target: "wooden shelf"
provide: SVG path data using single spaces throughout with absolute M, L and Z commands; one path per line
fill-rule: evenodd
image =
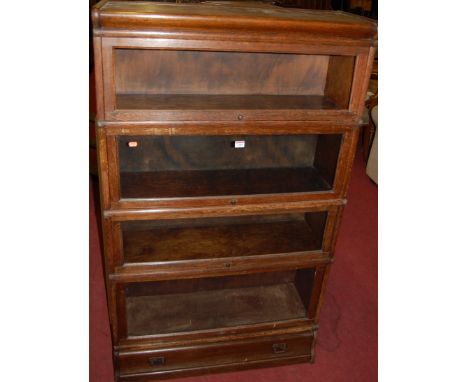
M 156 94 L 152 95 L 136 94 L 122 94 L 116 96 L 116 109 L 121 110 L 264 110 L 302 110 L 336 110 L 340 108 L 336 104 L 330 97 L 315 95 L 308 96 L 302 95 L 215 95 L 193 94 Z
M 331 187 L 314 168 L 276 168 L 229 170 L 178 171 L 120 173 L 121 198 L 165 198 L 215 196 L 228 195 L 244 195 L 323 191 L 330 190 Z
M 191 292 L 149 296 L 134 296 L 126 298 L 128 336 L 139 336 L 187 331 L 191 331 L 277 321 L 305 318 L 306 312 L 293 282 L 273 285 Z
M 323 212 L 310 214 L 309 221 L 313 228 L 306 222 L 304 214 L 290 215 L 200 219 L 196 222 L 190 221 L 162 222 L 139 222 L 136 230 L 131 222 L 124 225 L 122 230 L 124 259 L 125 263 L 139 263 L 190 260 L 261 255 L 281 253 L 288 253 L 321 250 L 323 233 L 327 213 Z

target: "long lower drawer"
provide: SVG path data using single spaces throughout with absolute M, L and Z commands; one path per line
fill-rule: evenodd
M 299 362 L 310 361 L 313 341 L 312 333 L 272 337 L 255 340 L 246 340 L 203 345 L 191 347 L 183 347 L 140 352 L 121 352 L 118 357 L 120 377 L 124 380 L 139 376 L 166 377 L 172 374 L 188 374 L 182 372 L 191 370 L 196 373 L 196 369 L 202 369 L 205 374 L 212 366 L 214 370 L 220 366 L 236 366 L 241 369 L 243 365 L 253 367 L 260 361 L 289 360 Z

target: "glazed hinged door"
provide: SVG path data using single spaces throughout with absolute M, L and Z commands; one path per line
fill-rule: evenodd
M 168 49 L 163 41 L 157 40 L 122 39 L 104 38 L 103 43 L 103 61 L 109 71 L 104 74 L 103 83 L 105 91 L 105 120 L 116 121 L 142 121 L 153 120 L 176 121 L 238 121 L 279 120 L 315 120 L 356 119 L 358 96 L 364 77 L 355 74 L 366 69 L 369 50 L 357 46 L 354 52 L 336 45 L 314 51 L 313 47 L 302 50 L 297 46 L 280 45 L 266 50 L 262 44 L 249 42 L 248 51 L 243 51 L 245 45 L 233 42 L 219 42 L 214 45 L 208 41 L 184 41 L 178 49 Z
M 209 277 L 125 283 L 115 284 L 116 292 L 119 297 L 118 310 L 126 315 L 119 328 L 120 338 L 130 340 L 145 337 L 204 331 L 208 334 L 230 328 L 243 332 L 251 326 L 280 327 L 290 322 L 310 322 L 316 318 L 325 269 L 322 265 L 311 268 L 235 275 L 219 277 Z
M 347 169 L 342 167 L 341 162 L 348 155 L 352 137 L 349 133 L 336 132 L 324 134 L 266 135 L 236 134 L 222 135 L 127 135 L 110 137 L 110 147 L 111 157 L 115 160 L 111 164 L 112 178 L 116 179 L 110 196 L 115 206 L 131 206 L 174 205 L 181 202 L 200 206 L 205 204 L 228 205 L 266 201 L 277 201 L 285 195 L 301 200 L 313 199 L 321 197 L 332 198 L 341 192 L 341 183 Z
M 160 217 L 157 213 L 138 220 L 123 216 L 118 220 L 112 222 L 112 231 L 114 252 L 109 267 L 115 278 L 125 281 L 157 277 L 161 278 L 182 277 L 195 274 L 206 275 L 219 275 L 255 271 L 260 267 L 264 269 L 282 269 L 282 267 L 299 267 L 330 262 L 333 243 L 333 232 L 342 207 L 330 206 L 294 212 L 248 214 L 234 216 L 204 216 L 203 212 L 198 216 L 183 218 Z

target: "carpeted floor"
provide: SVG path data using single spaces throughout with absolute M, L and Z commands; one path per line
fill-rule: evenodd
M 331 272 L 325 300 L 321 315 L 315 365 L 305 364 L 265 369 L 220 374 L 171 380 L 189 382 L 239 382 L 243 381 L 272 382 L 314 381 L 321 382 L 364 382 L 377 381 L 377 188 L 365 174 L 365 165 L 358 151 L 355 162 L 349 191 L 348 204 L 344 214 L 341 230 L 336 249 L 336 259 Z M 90 188 L 90 382 L 113 382 L 110 332 L 106 304 L 95 201 L 97 197 L 97 183 L 91 180 Z

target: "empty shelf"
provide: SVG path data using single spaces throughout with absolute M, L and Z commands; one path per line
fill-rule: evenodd
M 128 336 L 137 336 L 209 329 L 301 318 L 305 317 L 305 310 L 294 284 L 290 283 L 261 286 L 213 290 L 159 295 L 126 297 Z

